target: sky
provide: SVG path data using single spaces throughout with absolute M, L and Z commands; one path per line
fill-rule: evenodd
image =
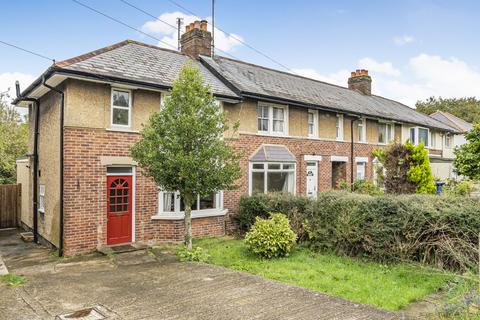
M 216 0 L 215 23 L 221 30 L 215 29 L 217 53 L 260 65 L 294 73 L 344 86 L 351 71 L 359 68 L 368 69 L 373 80 L 372 93 L 402 102 L 411 107 L 419 100 L 424 100 L 431 96 L 447 98 L 474 96 L 480 99 L 480 43 L 478 35 L 480 28 L 480 1 L 412 0 L 345 1 L 281 0 Z M 59 61 L 128 39 L 132 39 L 164 47 L 177 46 L 176 30 L 150 16 L 154 16 L 174 25 L 177 17 L 182 17 L 186 24 L 198 18 L 211 20 L 211 0 L 125 0 L 151 15 L 139 12 L 121 0 L 77 0 L 142 31 L 142 33 L 112 21 L 70 0 L 23 0 L 2 2 L 2 11 L 11 13 L 0 20 L 0 39 Z M 0 44 L 0 92 L 14 88 L 14 81 L 19 80 L 23 89 L 51 65 L 52 61 Z M 261 55 L 242 43 L 238 38 L 274 60 Z

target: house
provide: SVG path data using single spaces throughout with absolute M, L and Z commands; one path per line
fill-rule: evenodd
M 236 211 L 241 195 L 256 192 L 282 191 L 315 197 L 318 191 L 337 187 L 342 180 L 370 179 L 374 177 L 372 150 L 393 140 L 405 142 L 413 133 L 415 142 L 424 141 L 432 155 L 443 153 L 442 142 L 448 134 L 456 133 L 455 129 L 397 102 L 371 94 L 371 78 L 366 70 L 353 71 L 346 88 L 243 62 L 211 55 L 211 35 L 206 30 L 206 21 L 197 22 L 188 26 L 181 39 L 182 51 L 178 52 L 128 40 L 52 65 L 15 100 L 15 105 L 28 107 L 30 125 L 29 160 L 18 164 L 19 179 L 30 202 L 22 210 L 22 224 L 34 231 L 34 238 L 47 241 L 67 254 L 90 251 L 101 245 L 136 242 L 179 241 L 183 238 L 182 204 L 177 193 L 170 190 L 159 190 L 152 180 L 144 175 L 129 153 L 129 147 L 140 138 L 140 131 L 150 114 L 159 110 L 183 64 L 191 59 L 229 119 L 240 123 L 238 132 L 227 132 L 226 141 L 245 154 L 240 163 L 244 173 L 238 183 L 240 189 L 216 193 L 197 200 L 192 214 L 194 236 L 223 235 L 231 226 L 231 215 Z
M 455 129 L 456 133 L 447 134 L 445 137 L 442 156 L 439 158 L 431 158 L 430 160 L 434 176 L 444 180 L 449 179 L 457 179 L 458 177 L 454 170 L 453 161 L 455 148 L 467 143 L 465 136 L 465 134 L 473 128 L 472 124 L 447 112 L 441 111 L 436 111 L 429 116 Z

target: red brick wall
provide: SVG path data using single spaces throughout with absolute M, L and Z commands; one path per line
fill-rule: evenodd
M 106 178 L 107 168 L 100 163 L 100 156 L 129 156 L 129 147 L 139 139 L 141 135 L 134 133 L 116 132 L 96 129 L 74 128 L 65 128 L 65 166 L 64 205 L 65 227 L 65 254 L 70 254 L 94 250 L 98 244 L 106 244 Z M 241 134 L 239 139 L 229 140 L 229 143 L 244 154 L 241 164 L 244 175 L 238 182 L 240 189 L 224 192 L 224 207 L 229 209 L 230 213 L 236 212 L 240 196 L 248 191 L 248 160 L 261 144 L 283 144 L 297 157 L 297 169 L 296 176 L 297 194 L 306 194 L 306 162 L 303 155 L 319 155 L 324 156 L 318 167 L 319 190 L 331 189 L 331 155 L 350 156 L 350 144 L 345 142 L 325 141 L 309 139 L 274 137 Z M 135 241 L 180 241 L 183 237 L 183 220 L 152 220 L 151 218 L 157 211 L 157 188 L 151 179 L 143 175 L 139 167 L 136 172 L 135 212 Z M 229 217 L 219 217 L 197 218 L 193 220 L 192 229 L 194 236 L 216 236 L 225 234 L 225 225 L 232 226 Z M 371 177 L 371 152 L 374 146 L 365 144 L 355 144 L 355 156 L 370 157 L 366 170 L 366 176 Z M 347 166 L 347 181 L 350 176 L 350 162 Z

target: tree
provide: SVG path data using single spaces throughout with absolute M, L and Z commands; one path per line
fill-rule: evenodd
M 454 152 L 455 154 L 454 165 L 458 174 L 465 176 L 471 179 L 480 179 L 480 122 L 474 126 L 472 130 L 465 134 L 467 143 L 456 148 Z
M 22 120 L 16 109 L 7 102 L 9 97 L 7 93 L 0 93 L 0 184 L 10 184 L 16 182 L 16 158 L 23 156 L 27 153 L 28 132 L 28 125 L 24 122 Z
M 421 193 L 435 193 L 435 187 L 431 169 L 427 150 L 422 143 L 416 146 L 407 141 L 407 144 L 394 143 L 390 145 L 385 149 L 376 149 L 373 154 L 378 159 L 381 164 L 377 173 L 379 175 L 387 193 L 396 194 Z
M 144 170 L 146 175 L 151 176 L 161 189 L 167 191 L 179 191 L 184 207 L 185 246 L 192 249 L 191 220 L 191 208 L 197 196 L 208 196 L 217 191 L 235 188 L 234 182 L 242 176 L 239 163 L 240 155 L 224 141 L 224 134 L 228 129 L 227 120 L 216 103 L 213 95 L 209 93 L 209 87 L 202 85 L 202 78 L 197 68 L 187 64 L 182 67 L 178 80 L 174 81 L 170 96 L 166 100 L 159 113 L 154 113 L 142 131 L 142 139 L 131 148 L 132 156 Z
M 471 123 L 475 123 L 480 122 L 480 101 L 473 97 L 463 98 L 458 98 L 446 99 L 440 98 L 431 97 L 424 102 L 420 101 L 416 102 L 416 107 L 417 111 L 427 114 L 432 114 L 438 110 L 448 112 L 466 121 Z

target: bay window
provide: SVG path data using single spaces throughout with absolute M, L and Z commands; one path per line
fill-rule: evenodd
M 159 210 L 158 215 L 160 216 L 166 214 L 177 214 L 179 215 L 184 212 L 184 206 L 180 192 L 159 191 L 158 196 L 158 206 Z M 205 212 L 209 210 L 221 210 L 223 206 L 222 205 L 222 192 L 216 192 L 218 193 L 213 193 L 207 196 L 197 196 L 196 199 L 192 205 L 192 214 Z
M 265 162 L 261 163 L 250 163 L 250 193 L 261 193 L 278 192 L 295 193 L 295 163 L 272 163 Z
M 287 134 L 288 119 L 287 114 L 288 111 L 287 106 L 279 105 L 268 103 L 260 102 L 257 107 L 258 133 L 275 134 Z

